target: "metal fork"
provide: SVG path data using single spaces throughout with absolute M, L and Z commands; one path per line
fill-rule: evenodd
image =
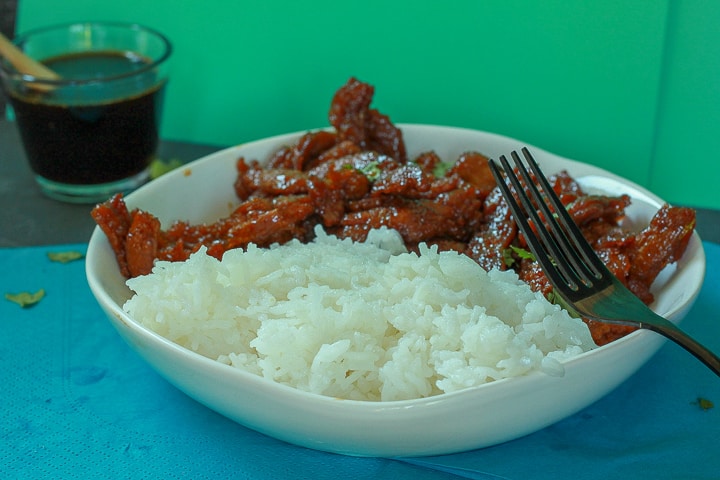
M 656 314 L 628 289 L 610 272 L 591 247 L 551 187 L 527 148 L 523 148 L 522 152 L 531 170 L 526 168 L 517 152 L 510 153 L 522 181 L 517 175 L 504 155 L 499 157 L 502 168 L 520 202 L 519 204 L 495 161 L 490 162 L 491 170 L 511 210 L 520 230 L 524 235 L 532 252 L 558 294 L 581 316 L 595 321 L 635 326 L 657 332 L 680 345 L 720 376 L 720 358 L 685 333 L 673 323 Z M 536 180 L 531 177 L 530 170 Z M 531 227 L 530 220 L 535 228 Z

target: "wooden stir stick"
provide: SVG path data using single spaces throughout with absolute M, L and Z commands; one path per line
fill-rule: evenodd
M 0 55 L 7 59 L 8 62 L 13 65 L 18 72 L 40 79 L 55 80 L 62 79 L 59 75 L 41 63 L 31 58 L 26 55 L 4 35 L 0 32 Z M 47 91 L 55 87 L 50 85 L 35 84 L 34 88 Z

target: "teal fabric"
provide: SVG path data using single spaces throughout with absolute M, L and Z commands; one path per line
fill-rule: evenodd
M 237 478 L 248 479 L 293 478 L 351 478 L 433 479 L 456 478 L 503 479 L 541 479 L 670 478 L 720 479 L 720 456 L 716 455 L 720 436 L 720 380 L 681 348 L 669 343 L 633 377 L 609 395 L 574 416 L 524 438 L 493 447 L 455 455 L 409 459 L 358 458 L 329 454 L 290 445 L 244 428 L 185 396 L 156 374 L 120 339 L 97 305 L 86 284 L 83 260 L 62 264 L 49 261 L 47 252 L 85 250 L 84 245 L 0 249 L 0 293 L 45 290 L 46 296 L 36 305 L 25 309 L 0 297 L 0 478 Z M 709 270 L 702 292 L 683 327 L 716 351 L 720 351 L 720 273 L 720 246 L 705 242 Z M 714 408 L 700 409 L 699 397 L 714 402 Z

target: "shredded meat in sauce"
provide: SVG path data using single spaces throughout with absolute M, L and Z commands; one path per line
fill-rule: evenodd
M 536 261 L 518 253 L 527 247 L 490 172 L 487 157 L 477 152 L 464 152 L 442 176 L 434 173 L 444 162 L 433 151 L 425 152 L 409 162 L 401 130 L 393 125 L 389 118 L 370 107 L 374 88 L 353 78 L 334 94 L 328 118 L 334 130 L 309 132 L 292 145 L 279 149 L 263 166 L 255 159 L 238 158 L 234 187 L 241 204 L 230 215 L 211 224 L 193 225 L 179 220 L 164 231 L 158 219 L 144 210 L 129 210 L 120 194 L 93 208 L 92 216 L 108 238 L 123 276 L 132 277 L 149 273 L 156 260 L 183 261 L 204 245 L 209 254 L 219 259 L 226 250 L 245 247 L 252 242 L 261 247 L 294 239 L 311 241 L 314 227 L 321 223 L 328 233 L 358 241 L 365 239 L 369 230 L 383 226 L 398 230 L 410 250 L 416 250 L 419 242 L 465 253 L 485 268 L 514 269 L 533 289 L 549 296 L 552 288 Z M 646 304 L 654 301 L 650 286 L 663 267 L 681 258 L 695 226 L 694 210 L 664 205 L 644 230 L 631 233 L 620 228 L 630 196 L 611 197 L 585 194 L 579 184 L 564 171 L 550 177 L 551 183 L 577 224 L 613 273 Z M 634 328 L 588 321 L 595 342 L 600 346 L 628 334 Z

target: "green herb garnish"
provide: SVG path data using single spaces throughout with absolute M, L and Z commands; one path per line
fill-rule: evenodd
M 706 411 L 711 409 L 714 408 L 714 403 L 710 400 L 702 397 L 698 397 L 696 402 L 693 403 L 697 404 L 702 410 Z
M 372 161 L 362 168 L 358 170 L 367 177 L 369 181 L 374 182 L 381 175 L 382 171 L 377 161 Z
M 437 178 L 444 177 L 454 164 L 453 162 L 447 162 L 441 161 L 436 164 L 433 169 L 433 175 Z
M 50 260 L 54 262 L 67 263 L 84 258 L 84 254 L 80 252 L 76 251 L 65 251 L 61 252 L 48 252 L 47 255 Z
M 535 262 L 535 256 L 529 251 L 519 247 L 511 245 L 502 252 L 504 262 L 507 267 L 511 267 L 516 262 L 515 255 L 520 259 L 527 259 Z
M 514 256 L 513 255 L 513 251 L 511 248 L 507 248 L 502 251 L 502 256 L 504 264 L 509 268 L 513 266 L 515 264 L 516 260 Z
M 25 292 L 21 292 L 16 294 L 6 293 L 5 296 L 6 299 L 17 304 L 22 308 L 26 308 L 36 304 L 45 296 L 45 292 L 43 288 L 34 293 Z
M 173 159 L 165 161 L 156 157 L 150 164 L 149 173 L 151 179 L 155 179 L 183 165 L 182 161 L 178 159 Z
M 563 298 L 554 291 L 556 290 L 551 290 L 546 296 L 547 300 L 551 303 L 559 306 L 563 309 L 567 311 L 569 315 L 573 318 L 582 318 L 580 314 L 566 302 L 564 298 Z
M 511 245 L 510 248 L 522 259 L 528 259 L 533 261 L 537 260 L 536 259 L 533 253 L 529 251 L 519 247 Z

